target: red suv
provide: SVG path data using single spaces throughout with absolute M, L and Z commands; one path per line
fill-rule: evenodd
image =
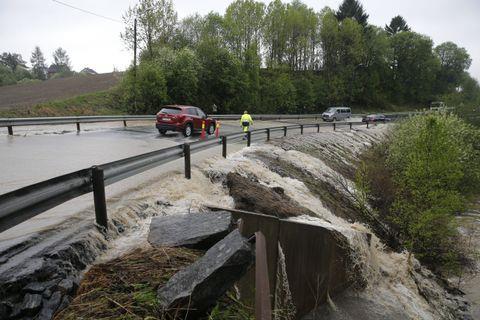
M 206 114 L 199 108 L 192 106 L 166 105 L 156 114 L 156 127 L 163 136 L 168 131 L 175 131 L 182 132 L 187 137 L 191 136 L 196 131 L 198 132 L 202 130 L 202 122 L 205 121 L 205 129 L 208 134 L 214 134 L 216 123 L 214 119 L 208 118 Z

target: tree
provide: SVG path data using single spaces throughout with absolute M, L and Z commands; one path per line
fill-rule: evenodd
M 45 59 L 42 52 L 38 46 L 37 45 L 32 53 L 30 61 L 32 65 L 32 72 L 34 76 L 36 79 L 45 80 L 46 78 L 46 70 L 47 68 L 45 63 Z
M 391 90 L 393 101 L 400 103 L 420 103 L 425 105 L 434 98 L 436 75 L 440 67 L 439 59 L 433 53 L 433 41 L 426 36 L 411 32 L 401 32 L 391 36 L 391 44 L 393 52 L 391 60 L 392 78 L 390 82 L 392 86 Z
M 261 104 L 266 113 L 294 113 L 296 110 L 296 90 L 288 74 L 275 72 L 271 75 L 264 78 L 262 86 L 262 102 Z
M 134 20 L 137 19 L 137 44 L 139 49 L 147 51 L 149 57 L 153 57 L 153 50 L 156 43 L 161 46 L 167 44 L 174 38 L 177 21 L 177 14 L 174 9 L 172 0 L 141 0 L 134 7 L 130 7 L 123 16 L 125 27 L 125 31 L 121 33 L 121 37 L 129 48 L 133 48 L 134 42 Z
M 21 54 L 5 52 L 0 56 L 0 63 L 9 68 L 12 72 L 16 72 L 18 67 L 20 66 L 21 67 L 26 68 L 26 63 L 22 58 Z
M 136 73 L 136 77 L 134 77 L 133 69 L 129 69 L 121 84 L 124 94 L 124 103 L 128 106 L 129 112 L 141 114 L 154 114 L 158 112 L 158 108 L 168 102 L 167 86 L 164 74 L 160 66 L 159 65 L 149 61 L 144 61 L 139 64 Z
M 66 51 L 60 47 L 53 52 L 53 58 L 54 62 L 53 65 L 56 66 L 58 74 L 59 73 L 64 73 L 71 72 L 70 59 Z
M 251 0 L 236 0 L 228 6 L 224 18 L 225 38 L 230 48 L 241 61 L 245 59 L 246 52 L 253 47 L 260 48 L 261 31 L 265 10 L 265 6 L 262 2 L 258 2 Z
M 437 92 L 452 92 L 459 86 L 463 78 L 464 73 L 470 66 L 472 61 L 468 53 L 465 48 L 461 48 L 451 42 L 445 42 L 436 47 L 434 51 L 440 62 L 440 69 L 437 76 Z
M 286 59 L 289 65 L 292 70 L 304 70 L 313 69 L 317 63 L 317 57 L 319 46 L 318 27 L 319 23 L 317 14 L 309 7 L 297 0 L 294 0 L 293 2 L 287 5 L 286 12 L 285 31 L 287 36 L 286 41 Z
M 273 0 L 267 7 L 263 26 L 263 42 L 266 49 L 266 65 L 271 68 L 280 66 L 284 61 L 286 54 L 287 33 L 286 28 L 286 5 L 280 0 Z
M 179 50 L 175 50 L 167 47 L 165 47 L 158 50 L 155 55 L 156 59 L 151 61 L 161 68 L 165 79 L 170 103 L 181 104 L 196 104 L 198 101 L 199 76 L 201 71 L 201 65 L 194 51 L 188 48 L 184 48 Z
M 336 16 L 339 21 L 343 21 L 347 18 L 351 18 L 356 20 L 360 24 L 364 27 L 367 27 L 368 19 L 369 15 L 365 12 L 362 6 L 359 1 L 355 0 L 344 0 L 336 13 Z
M 218 108 L 218 113 L 239 112 L 245 107 L 244 100 L 247 89 L 247 82 L 244 71 L 242 73 L 242 63 L 236 56 L 220 45 L 217 41 L 206 40 L 201 43 L 197 49 L 198 58 L 202 66 L 199 84 L 199 96 L 200 104 L 208 108 L 215 104 Z
M 407 23 L 402 16 L 398 15 L 391 19 L 390 24 L 385 26 L 386 31 L 389 35 L 393 35 L 399 32 L 406 31 L 410 31 L 410 27 L 407 24 Z
M 200 41 L 202 37 L 202 33 L 204 28 L 205 18 L 198 14 L 197 14 L 186 17 L 179 24 L 176 30 L 175 34 L 174 47 L 180 49 L 185 47 L 194 48 Z

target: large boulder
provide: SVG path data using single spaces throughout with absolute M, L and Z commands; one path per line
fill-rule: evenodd
M 230 213 L 222 211 L 199 214 L 190 214 L 171 216 L 164 216 L 154 217 L 150 225 L 150 232 L 148 236 L 148 242 L 154 246 L 179 247 L 184 247 L 196 249 L 208 249 L 226 236 L 231 229 L 232 223 L 232 217 Z
M 164 311 L 175 313 L 179 310 L 184 310 L 188 309 L 188 316 L 194 316 L 203 313 L 210 307 L 214 305 L 219 298 L 224 295 L 229 288 L 244 275 L 254 260 L 254 257 L 251 246 L 246 238 L 241 235 L 237 229 L 207 251 L 205 255 L 194 263 L 176 274 L 162 287 L 158 291 L 158 300 Z

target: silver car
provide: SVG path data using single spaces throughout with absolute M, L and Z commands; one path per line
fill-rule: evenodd
M 351 117 L 351 109 L 347 107 L 329 107 L 322 115 L 322 119 L 325 121 L 341 121 L 347 119 Z

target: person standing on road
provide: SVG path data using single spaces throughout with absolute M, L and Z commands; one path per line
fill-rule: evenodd
M 244 111 L 244 113 L 241 118 L 240 120 L 241 126 L 242 124 L 243 131 L 245 134 L 243 140 L 247 139 L 247 133 L 249 130 L 250 125 L 253 125 L 253 121 L 252 117 L 248 114 L 248 111 Z

